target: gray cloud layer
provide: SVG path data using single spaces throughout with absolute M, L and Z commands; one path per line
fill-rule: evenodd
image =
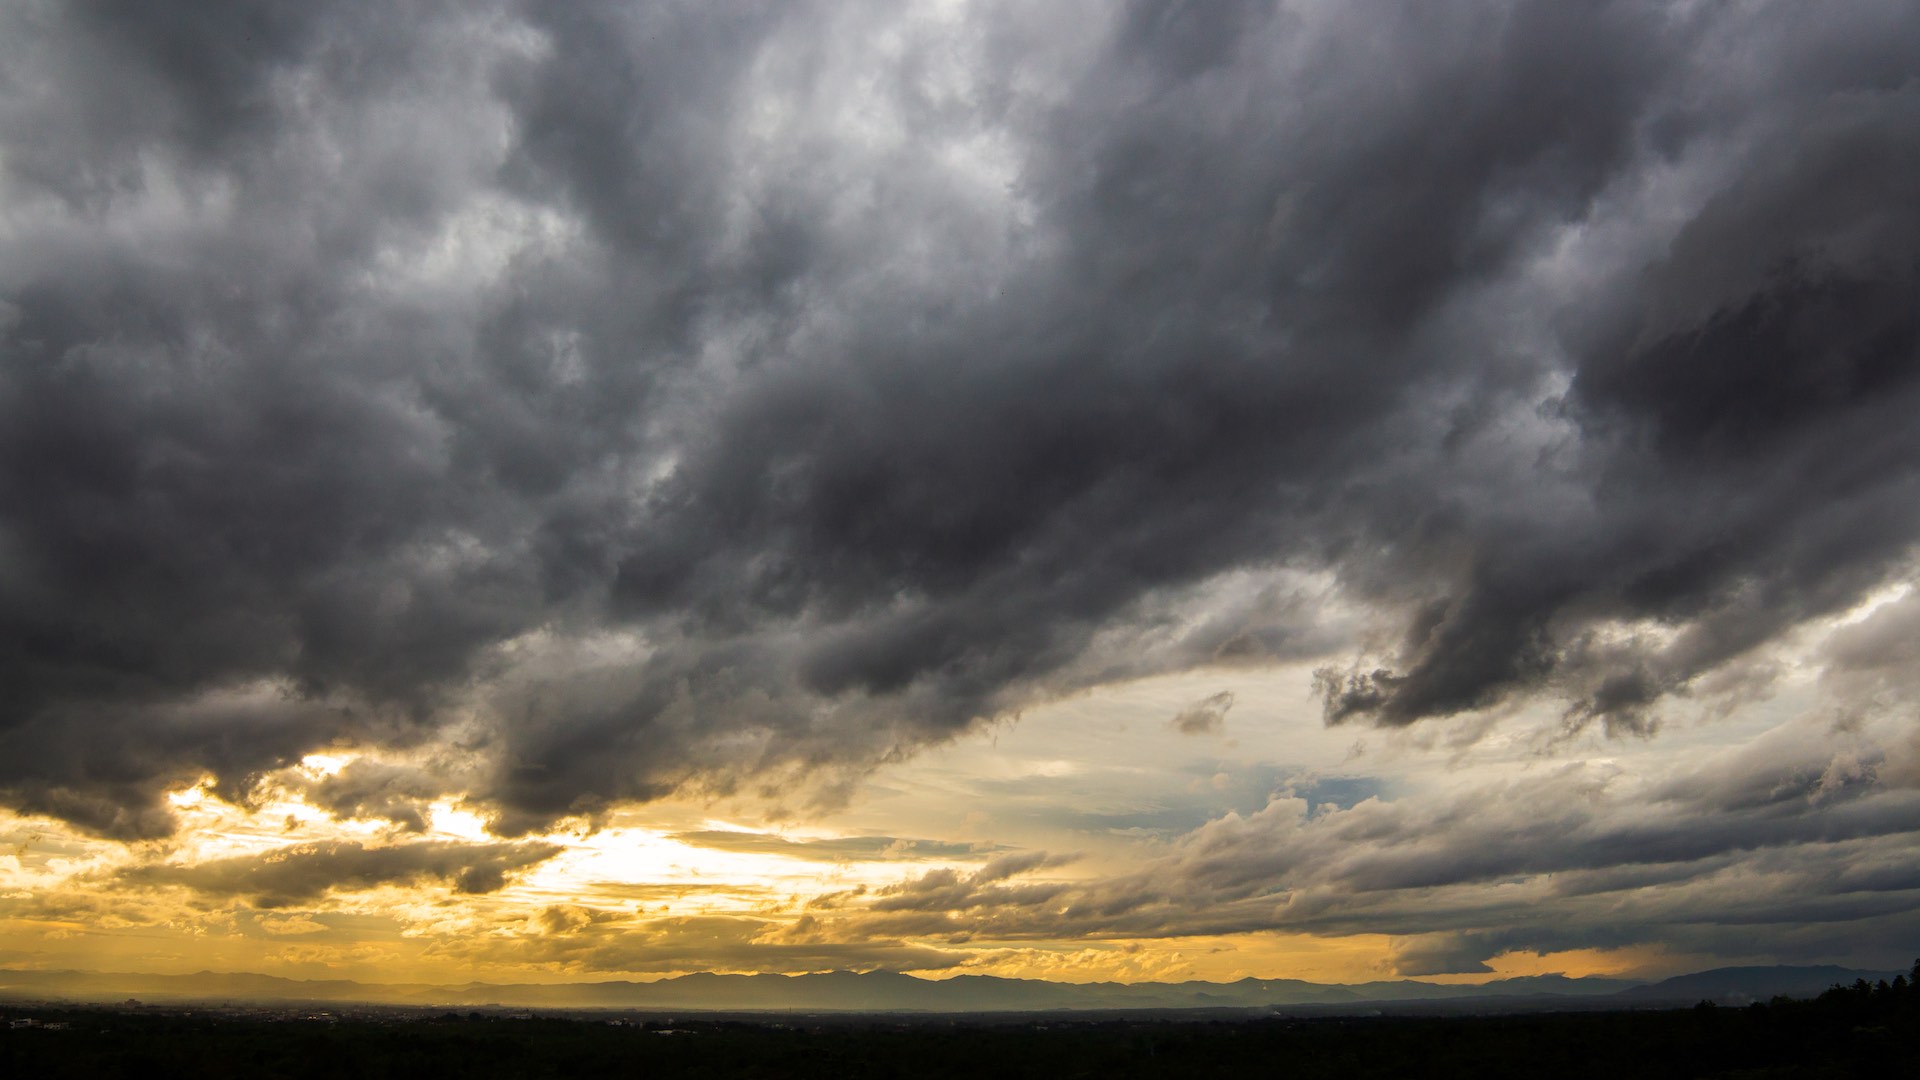
M 982 6 L 945 19 L 890 5 L 149 5 L 9 5 L 0 37 L 0 798 L 117 837 L 169 832 L 160 790 L 210 771 L 228 796 L 318 746 L 457 739 L 485 763 L 459 779 L 512 833 L 689 785 L 815 795 L 868 765 L 1037 698 L 1125 675 L 1204 663 L 1321 656 L 1328 717 L 1396 725 L 1551 694 L 1571 725 L 1646 730 L 1664 698 L 1908 570 L 1915 538 L 1920 256 L 1920 22 L 1911 5 L 1415 4 Z M 1178 618 L 1201 585 L 1231 571 L 1319 573 L 1398 628 L 1381 650 L 1333 640 L 1287 587 Z M 342 810 L 405 814 L 432 786 L 395 773 L 404 790 L 334 792 Z
M 207 896 L 222 899 L 245 898 L 259 908 L 285 907 L 311 902 L 333 891 L 363 890 L 386 885 L 414 886 L 431 881 L 445 882 L 459 892 L 474 894 L 494 892 L 506 885 L 508 875 L 554 857 L 561 849 L 556 845 L 537 842 L 474 844 L 427 841 L 375 848 L 355 842 L 337 841 L 296 845 L 261 855 L 245 855 L 209 860 L 191 865 L 168 863 L 142 864 L 122 870 L 115 877 L 123 884 L 141 886 L 181 886 Z
M 818 934 L 829 939 L 962 937 L 978 941 L 1061 941 L 1282 931 L 1335 935 L 1385 933 L 1400 939 L 1394 962 L 1401 975 L 1488 971 L 1485 961 L 1507 951 L 1552 952 L 1658 942 L 1676 953 L 1807 958 L 1899 955 L 1920 925 L 1920 860 L 1913 845 L 1920 816 L 1920 740 L 1842 739 L 1815 724 L 1795 723 L 1669 780 L 1644 784 L 1605 766 L 1582 763 L 1444 794 L 1309 810 L 1305 799 L 1283 795 L 1253 814 L 1229 814 L 1194 830 L 1137 869 L 1089 880 L 1022 879 L 1052 863 L 1038 852 L 1002 858 L 973 875 L 935 870 L 874 894 L 831 896 L 817 906 Z

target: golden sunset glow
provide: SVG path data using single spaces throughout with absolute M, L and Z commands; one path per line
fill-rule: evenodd
M 317 752 L 259 780 L 239 804 L 219 796 L 210 775 L 164 793 L 180 827 L 171 839 L 128 846 L 90 838 L 53 819 L 11 817 L 0 881 L 9 940 L 31 943 L 32 964 L 185 972 L 242 963 L 268 974 L 397 982 L 650 979 L 698 971 L 902 970 L 937 980 L 964 973 L 1082 983 L 1283 978 L 1350 984 L 1390 977 L 1424 938 L 1373 932 L 1210 931 L 1193 916 L 1143 935 L 1126 919 L 1086 921 L 1081 910 L 1172 887 L 1158 903 L 1191 904 L 1183 868 L 1218 841 L 1179 836 L 1182 813 L 1235 832 L 1279 826 L 1274 800 L 1309 789 L 1331 793 L 1290 827 L 1305 837 L 1395 809 L 1382 795 L 1443 807 L 1456 791 L 1530 785 L 1543 768 L 1525 740 L 1479 740 L 1436 767 L 1421 738 L 1354 744 L 1290 703 L 1307 672 L 1209 672 L 1137 682 L 1053 703 L 984 738 L 954 744 L 877 772 L 841 808 L 801 820 L 773 820 L 755 797 L 658 801 L 520 836 L 499 837 L 486 810 L 449 796 L 421 800 L 415 816 L 359 818 L 308 800 L 322 785 L 419 761 L 363 748 Z M 1702 958 L 1657 947 L 1501 952 L 1480 972 L 1430 976 L 1443 985 L 1544 974 L 1638 976 L 1685 969 Z M 1235 900 L 1233 922 L 1279 923 L 1322 904 L 1313 884 Z M 1231 730 L 1198 739 L 1167 718 L 1225 685 L 1236 701 Z M 1582 766 L 1606 791 L 1647 768 L 1657 747 L 1611 746 Z M 1288 778 L 1246 766 L 1245 747 L 1283 743 L 1310 757 Z M 1556 888 L 1549 876 L 1491 884 L 1472 903 L 1497 903 L 1504 892 L 1538 903 Z M 1705 760 L 1740 761 L 1736 731 L 1703 727 Z M 1361 763 L 1399 776 L 1392 788 L 1334 780 Z M 1138 816 L 1140 807 L 1159 807 L 1172 829 Z M 1106 732 L 1094 751 L 1080 741 L 1089 726 Z M 1760 735 L 1789 740 L 1791 727 Z

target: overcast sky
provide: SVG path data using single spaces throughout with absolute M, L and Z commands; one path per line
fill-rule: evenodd
M 0 825 L 0 964 L 541 977 L 846 967 L 1121 978 L 1661 971 L 1732 961 L 1906 964 L 1920 941 L 1920 423 L 1920 9 L 1909 3 L 1292 2 L 270 3 L 0 0 Z

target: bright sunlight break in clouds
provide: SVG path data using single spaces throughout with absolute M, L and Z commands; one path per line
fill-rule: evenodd
M 151 972 L 224 970 L 370 979 L 545 981 L 843 969 L 1119 980 L 1663 973 L 1737 962 L 1904 966 L 1920 940 L 1920 198 L 1920 8 L 1908 2 L 699 2 L 0 2 L 0 967 Z

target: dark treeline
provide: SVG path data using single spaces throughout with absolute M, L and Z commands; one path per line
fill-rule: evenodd
M 1886 1077 L 1920 1074 L 1920 963 L 1913 977 L 1834 988 L 1814 1001 L 1778 1000 L 1753 1006 L 1483 1017 L 1267 1018 L 1231 1021 L 1033 1017 L 1017 1022 L 973 1019 L 876 1017 L 815 1022 L 795 1018 L 636 1020 L 626 1027 L 584 1018 L 511 1019 L 474 1013 L 408 1020 L 282 1021 L 80 1009 L 14 1010 L 67 1027 L 0 1030 L 0 1074 L 38 1077 L 355 1078 L 486 1077 L 768 1077 L 923 1076 L 1081 1077 L 1197 1075 L 1329 1078 L 1429 1076 L 1516 1077 Z

